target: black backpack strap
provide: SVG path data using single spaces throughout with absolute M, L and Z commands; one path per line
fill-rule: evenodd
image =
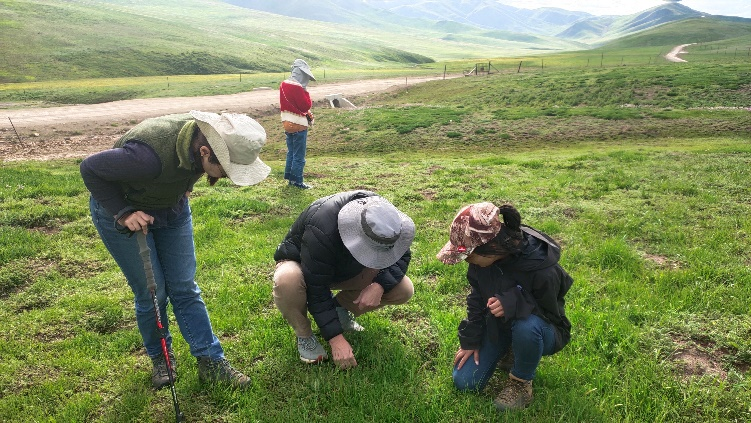
M 559 251 L 561 247 L 553 239 L 545 235 L 533 228 L 525 225 L 521 225 L 520 227 L 522 231 L 540 240 L 545 242 L 553 247 Z

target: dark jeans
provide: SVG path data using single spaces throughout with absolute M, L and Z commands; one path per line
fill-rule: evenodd
M 292 183 L 303 184 L 303 172 L 306 161 L 305 159 L 308 129 L 293 133 L 289 133 L 285 132 L 286 136 L 287 151 L 284 178 Z
M 457 389 L 464 391 L 482 391 L 495 370 L 498 363 L 512 346 L 515 360 L 511 373 L 520 379 L 529 380 L 534 379 L 537 367 L 542 356 L 553 354 L 555 347 L 555 332 L 551 325 L 536 315 L 531 315 L 527 318 L 513 321 L 511 328 L 500 332 L 500 343 L 493 343 L 486 332 L 479 351 L 479 365 L 476 365 L 472 357 L 466 361 L 461 370 L 453 369 L 453 380 Z

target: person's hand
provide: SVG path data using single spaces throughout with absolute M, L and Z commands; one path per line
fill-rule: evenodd
M 127 227 L 130 231 L 134 232 L 141 231 L 145 234 L 148 233 L 148 225 L 154 223 L 154 217 L 145 213 L 142 211 L 136 211 L 123 218 L 122 218 L 117 222 L 122 226 Z
M 351 346 L 342 334 L 340 334 L 329 340 L 333 359 L 336 365 L 341 369 L 347 369 L 358 366 L 357 365 Z
M 373 282 L 360 292 L 359 296 L 352 302 L 358 305 L 359 309 L 371 309 L 376 307 L 380 305 L 384 289 L 380 284 Z
M 459 371 L 467 361 L 473 356 L 475 364 L 479 366 L 479 350 L 465 350 L 460 347 L 455 356 L 454 365 Z
M 492 315 L 499 318 L 504 316 L 505 314 L 502 304 L 496 297 L 490 297 L 487 303 L 487 306 Z

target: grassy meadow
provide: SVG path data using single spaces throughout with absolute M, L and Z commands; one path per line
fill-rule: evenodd
M 751 95 L 748 63 L 717 63 L 710 59 L 694 64 L 565 68 L 438 81 L 357 100 L 358 110 L 316 108 L 317 124 L 310 132 L 306 181 L 315 187 L 307 192 L 287 187 L 282 179 L 285 145 L 276 115 L 258 117 L 270 135 L 262 157 L 273 169 L 271 177 L 255 187 L 237 188 L 223 181 L 213 188 L 200 181 L 192 198 L 200 285 L 216 331 L 232 364 L 252 377 L 252 387 L 242 392 L 199 385 L 196 365 L 178 331 L 174 332 L 179 374 L 177 394 L 188 421 L 245 422 L 315 421 L 460 422 L 464 421 L 551 422 L 738 422 L 751 420 L 751 342 L 749 237 L 751 140 Z M 77 160 L 0 164 L 0 321 L 4 322 L 0 350 L 0 420 L 7 422 L 52 421 L 170 421 L 173 417 L 169 392 L 150 389 L 150 360 L 145 356 L 133 315 L 132 296 L 119 269 L 103 247 L 88 216 L 88 194 L 80 179 Z M 563 244 L 562 264 L 576 280 L 566 300 L 573 331 L 572 343 L 555 356 L 543 358 L 535 384 L 535 402 L 524 411 L 499 415 L 490 404 L 505 376 L 495 375 L 485 393 L 458 394 L 451 383 L 451 363 L 458 344 L 455 331 L 465 313 L 466 265 L 444 266 L 435 258 L 456 210 L 466 203 L 482 201 L 514 203 L 526 222 L 550 234 Z M 293 334 L 271 299 L 272 254 L 296 216 L 314 199 L 339 191 L 362 188 L 377 191 L 414 219 L 417 231 L 409 274 L 417 288 L 412 302 L 360 317 L 367 331 L 349 335 L 359 367 L 340 372 L 330 363 L 310 367 L 298 361 Z

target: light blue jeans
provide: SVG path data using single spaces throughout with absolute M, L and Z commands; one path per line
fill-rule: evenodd
M 199 288 L 194 280 L 196 265 L 191 212 L 187 203 L 182 212 L 174 218 L 149 227 L 147 241 L 151 251 L 151 259 L 157 288 L 156 292 L 168 347 L 171 348 L 172 338 L 169 329 L 167 314 L 167 303 L 170 302 L 181 333 L 190 346 L 190 351 L 193 356 L 208 356 L 215 360 L 223 358 L 224 353 L 219 341 L 213 332 L 205 304 L 202 299 Z M 119 266 L 135 296 L 135 310 L 138 327 L 148 355 L 154 357 L 162 354 L 160 337 L 157 327 L 152 297 L 146 286 L 146 280 L 144 268 L 140 255 L 136 237 L 119 233 L 114 226 L 114 217 L 92 198 L 89 203 L 93 222 L 105 246 Z
M 285 132 L 286 136 L 287 151 L 284 178 L 292 183 L 303 184 L 303 172 L 306 161 L 305 159 L 308 130 L 299 131 L 299 132 L 291 133 Z
M 527 318 L 513 321 L 510 329 L 501 330 L 499 343 L 492 342 L 487 331 L 482 341 L 479 357 L 479 365 L 476 365 L 472 357 L 466 361 L 461 370 L 453 369 L 453 380 L 456 388 L 462 391 L 482 391 L 494 372 L 498 363 L 505 355 L 510 347 L 514 350 L 514 363 L 511 373 L 518 378 L 526 380 L 533 380 L 536 374 L 536 369 L 543 355 L 552 355 L 555 348 L 555 333 L 551 325 L 536 315 L 531 315 Z

